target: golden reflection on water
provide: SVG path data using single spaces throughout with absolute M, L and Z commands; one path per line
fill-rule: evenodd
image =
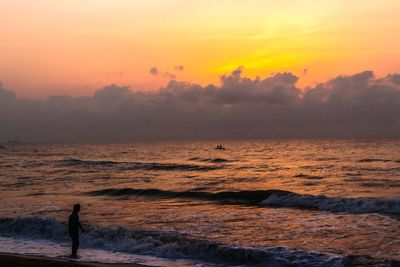
M 175 231 L 189 236 L 242 246 L 284 246 L 343 254 L 362 254 L 399 259 L 400 244 L 398 240 L 400 225 L 398 215 L 334 212 L 296 208 L 281 208 L 241 205 L 229 205 L 206 200 L 135 196 L 87 196 L 85 192 L 109 188 L 158 189 L 176 191 L 212 192 L 279 189 L 304 194 L 351 198 L 361 197 L 394 198 L 400 196 L 400 151 L 396 149 L 400 141 L 348 141 L 316 140 L 311 141 L 293 140 L 289 141 L 269 141 L 223 142 L 226 150 L 218 151 L 213 148 L 221 142 L 175 142 L 91 145 L 31 145 L 13 146 L 0 154 L 1 193 L 0 198 L 3 208 L 0 212 L 0 217 L 34 216 L 55 218 L 65 221 L 73 203 L 80 202 L 82 206 L 81 220 L 89 225 L 112 226 L 169 231 Z M 132 162 L 165 164 L 137 169 Z M 68 164 L 69 158 L 90 161 L 90 163 Z M 215 166 L 219 168 L 207 170 L 198 167 Z M 164 169 L 175 163 L 176 169 Z M 97 161 L 115 162 L 101 164 Z

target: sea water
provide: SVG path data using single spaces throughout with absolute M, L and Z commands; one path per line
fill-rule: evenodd
M 81 235 L 81 259 L 89 261 L 112 262 L 131 262 L 169 266 L 347 266 L 356 256 L 371 260 L 370 264 L 400 260 L 400 140 L 274 140 L 266 141 L 151 142 L 83 145 L 39 144 L 4 145 L 0 147 L 0 251 L 60 257 L 69 253 L 69 241 L 66 223 L 74 203 L 80 202 L 82 209 L 79 217 L 87 231 Z M 226 149 L 214 149 L 221 143 Z

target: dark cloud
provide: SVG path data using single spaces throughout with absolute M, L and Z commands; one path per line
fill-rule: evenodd
M 152 67 L 150 70 L 150 74 L 156 76 L 159 74 L 159 71 L 157 67 Z
M 12 102 L 16 100 L 16 96 L 14 92 L 9 90 L 7 90 L 4 88 L 2 83 L 0 81 L 0 103 L 3 103 Z
M 215 139 L 224 138 L 235 139 L 258 138 L 347 138 L 400 137 L 400 75 L 392 74 L 382 78 L 376 78 L 372 72 L 368 71 L 349 76 L 340 76 L 305 90 L 299 89 L 296 85 L 298 77 L 290 73 L 277 73 L 265 79 L 258 78 L 252 79 L 242 77 L 243 68 L 238 68 L 230 74 L 222 76 L 220 86 L 213 85 L 203 86 L 196 84 L 172 80 L 166 87 L 154 92 L 134 92 L 125 86 L 110 85 L 97 91 L 94 96 L 74 98 L 67 96 L 53 96 L 45 100 L 35 100 L 17 99 L 14 93 L 0 86 L 0 140 L 4 141 L 12 136 L 19 136 L 24 142 L 80 142 L 121 141 L 155 139 Z
M 174 68 L 176 71 L 183 72 L 184 70 L 184 65 L 176 65 Z
M 152 67 L 150 70 L 150 74 L 154 76 L 160 76 L 167 79 L 171 80 L 175 80 L 177 77 L 176 73 L 167 71 L 168 72 L 161 71 L 156 67 Z M 175 70 L 181 72 L 184 70 L 184 66 L 183 65 L 179 65 L 174 67 Z

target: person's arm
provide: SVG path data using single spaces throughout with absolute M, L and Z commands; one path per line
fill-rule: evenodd
M 84 232 L 85 232 L 80 222 L 79 221 L 79 226 L 83 233 Z

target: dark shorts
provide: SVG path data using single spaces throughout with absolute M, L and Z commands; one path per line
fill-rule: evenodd
M 79 232 L 69 232 L 69 234 L 72 240 L 79 240 Z

